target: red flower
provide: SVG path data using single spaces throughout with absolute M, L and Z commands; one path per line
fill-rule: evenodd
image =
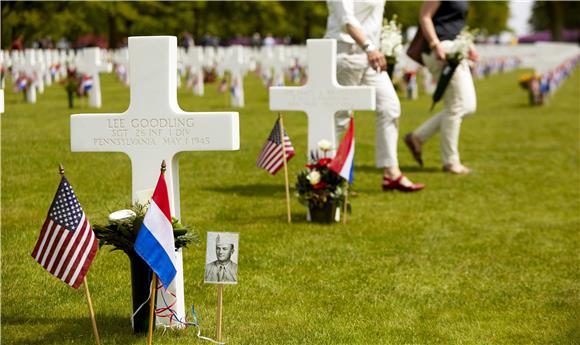
M 312 186 L 313 189 L 316 190 L 323 189 L 327 187 L 327 183 L 323 181 L 320 182 Z
M 317 163 L 317 167 L 319 167 L 319 168 L 328 166 L 328 164 L 333 160 L 330 158 L 324 157 L 326 158 L 321 158 Z

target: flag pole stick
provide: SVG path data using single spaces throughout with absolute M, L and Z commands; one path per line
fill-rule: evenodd
M 93 331 L 97 345 L 100 345 L 100 339 L 94 314 L 94 311 L 91 298 L 87 280 L 86 279 L 86 274 L 83 278 L 83 283 L 86 297 L 89 309 L 89 315 L 91 320 Z M 62 177 L 63 176 L 65 171 L 63 166 L 61 162 L 59 165 L 59 173 Z
M 290 194 L 289 187 L 289 182 L 287 164 L 287 158 L 285 146 L 284 135 L 284 131 L 283 118 L 281 113 L 278 113 L 280 125 L 280 133 L 281 141 L 283 156 L 283 160 L 285 179 L 286 203 L 287 201 L 287 219 L 289 224 L 293 223 L 292 222 L 291 215 Z
M 95 318 L 92 302 L 89 290 L 88 283 L 85 276 L 84 278 L 83 276 L 83 283 L 86 297 L 89 309 L 89 315 L 91 320 L 93 331 L 97 345 L 100 345 L 100 339 Z
M 343 224 L 347 224 L 347 220 L 348 214 L 347 216 L 348 205 L 348 201 L 349 187 L 348 184 L 345 190 L 345 198 L 343 208 L 344 217 L 343 218 Z
M 222 315 L 223 287 L 222 283 L 217 286 L 217 299 L 216 320 L 216 338 L 218 342 L 222 342 Z
M 155 298 L 157 290 L 158 278 L 155 272 L 153 272 L 152 286 L 151 291 L 149 307 L 150 307 L 149 319 L 148 332 L 147 344 L 150 345 L 152 344 L 153 336 L 153 328 L 155 312 Z
M 153 270 L 152 275 L 152 282 L 150 298 L 149 305 L 150 310 L 149 313 L 149 318 L 148 333 L 147 344 L 150 345 L 152 344 L 153 336 L 153 331 L 155 312 L 155 299 L 157 290 L 158 280 L 158 276 Z M 161 173 L 164 174 L 166 170 L 166 161 L 162 159 L 161 168 Z

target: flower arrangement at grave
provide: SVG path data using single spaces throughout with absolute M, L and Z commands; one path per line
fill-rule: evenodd
M 21 92 L 26 93 L 28 86 L 29 88 L 32 84 L 32 78 L 31 78 L 24 73 L 19 73 L 15 81 L 14 86 L 14 90 L 12 90 L 16 93 Z
M 529 105 L 539 105 L 543 104 L 543 95 L 541 91 L 541 82 L 542 78 L 541 75 L 534 73 L 525 73 L 518 79 L 518 83 L 520 87 L 528 92 L 529 98 Z
M 333 221 L 337 208 L 341 207 L 344 203 L 348 182 L 336 173 L 328 168 L 333 159 L 326 156 L 331 149 L 331 143 L 325 140 L 323 140 L 318 143 L 319 150 L 323 152 L 323 156 L 319 157 L 317 153 L 311 152 L 311 162 L 305 166 L 306 168 L 298 173 L 296 185 L 296 193 L 300 203 L 309 208 L 311 219 L 314 222 L 318 222 L 329 223 Z
M 396 22 L 397 16 L 395 14 L 390 21 L 386 19 L 384 21 L 380 36 L 380 52 L 385 55 L 387 63 L 387 73 L 392 80 L 394 68 L 397 62 L 397 58 L 401 53 L 403 48 L 402 43 L 403 40 L 401 30 L 401 25 Z
M 67 93 L 68 105 L 71 110 L 74 106 L 74 96 L 78 94 L 80 83 L 80 79 L 77 73 L 75 68 L 67 68 L 67 77 L 61 81 L 62 86 L 63 85 L 66 92 Z
M 121 250 L 129 257 L 131 268 L 132 302 L 132 321 L 134 333 L 143 333 L 147 332 L 149 319 L 148 308 L 142 308 L 143 304 L 148 300 L 150 292 L 151 278 L 152 276 L 150 268 L 140 256 L 136 254 L 133 248 L 139 231 L 143 222 L 145 214 L 149 205 L 135 204 L 132 208 L 113 212 L 109 216 L 107 225 L 93 225 L 93 230 L 96 236 L 99 240 L 100 246 L 108 245 L 113 247 L 111 251 Z M 172 224 L 176 249 L 183 248 L 191 244 L 199 245 L 200 241 L 198 232 L 180 223 L 178 219 L 172 216 Z
M 463 59 L 468 58 L 472 47 L 473 47 L 474 37 L 477 30 L 470 30 L 466 26 L 455 39 L 454 39 L 450 50 L 446 52 L 446 61 L 439 77 L 435 91 L 432 98 L 432 102 L 431 111 L 435 105 L 442 97 L 456 69 Z
M 98 225 L 94 225 L 93 229 L 100 242 L 100 246 L 109 245 L 113 247 L 112 251 L 121 250 L 130 255 L 133 251 L 133 246 L 142 223 L 149 204 L 144 205 L 136 203 L 131 209 L 120 210 L 112 213 L 108 217 L 109 222 L 106 226 Z M 177 249 L 186 247 L 191 244 L 199 245 L 200 241 L 198 232 L 191 228 L 180 223 L 177 218 L 172 217 L 172 224 L 174 233 L 175 247 Z

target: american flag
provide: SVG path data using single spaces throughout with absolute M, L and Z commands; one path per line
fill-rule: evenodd
M 275 124 L 266 142 L 263 147 L 257 160 L 256 166 L 264 169 L 274 176 L 283 165 L 284 161 L 283 156 L 282 145 L 280 131 L 280 119 L 278 119 Z M 284 146 L 286 154 L 286 161 L 288 161 L 295 155 L 295 151 L 290 140 L 290 139 L 285 130 L 284 131 Z
M 31 256 L 43 267 L 55 276 L 76 289 L 82 282 L 97 251 L 98 242 L 86 217 L 66 177 L 62 176 L 60 184 L 45 221 L 35 247 Z

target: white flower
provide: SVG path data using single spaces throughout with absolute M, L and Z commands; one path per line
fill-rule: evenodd
M 124 209 L 124 210 L 115 211 L 109 215 L 109 221 L 115 223 L 120 223 L 125 221 L 134 219 L 136 217 L 136 213 L 133 211 L 128 209 Z
M 384 20 L 384 24 L 381 31 L 380 40 L 380 52 L 387 56 L 397 56 L 402 48 L 402 35 L 400 27 L 396 21 L 396 17 L 395 15 L 391 21 Z
M 308 174 L 306 178 L 309 180 L 312 185 L 315 185 L 320 182 L 321 177 L 320 173 L 316 170 L 313 170 Z
M 469 50 L 472 45 L 474 40 L 474 35 L 467 29 L 463 29 L 460 33 L 455 39 L 451 48 L 450 54 L 458 57 L 462 59 L 468 57 Z
M 320 140 L 318 143 L 318 147 L 321 151 L 326 152 L 331 150 L 332 148 L 332 143 L 326 140 Z

